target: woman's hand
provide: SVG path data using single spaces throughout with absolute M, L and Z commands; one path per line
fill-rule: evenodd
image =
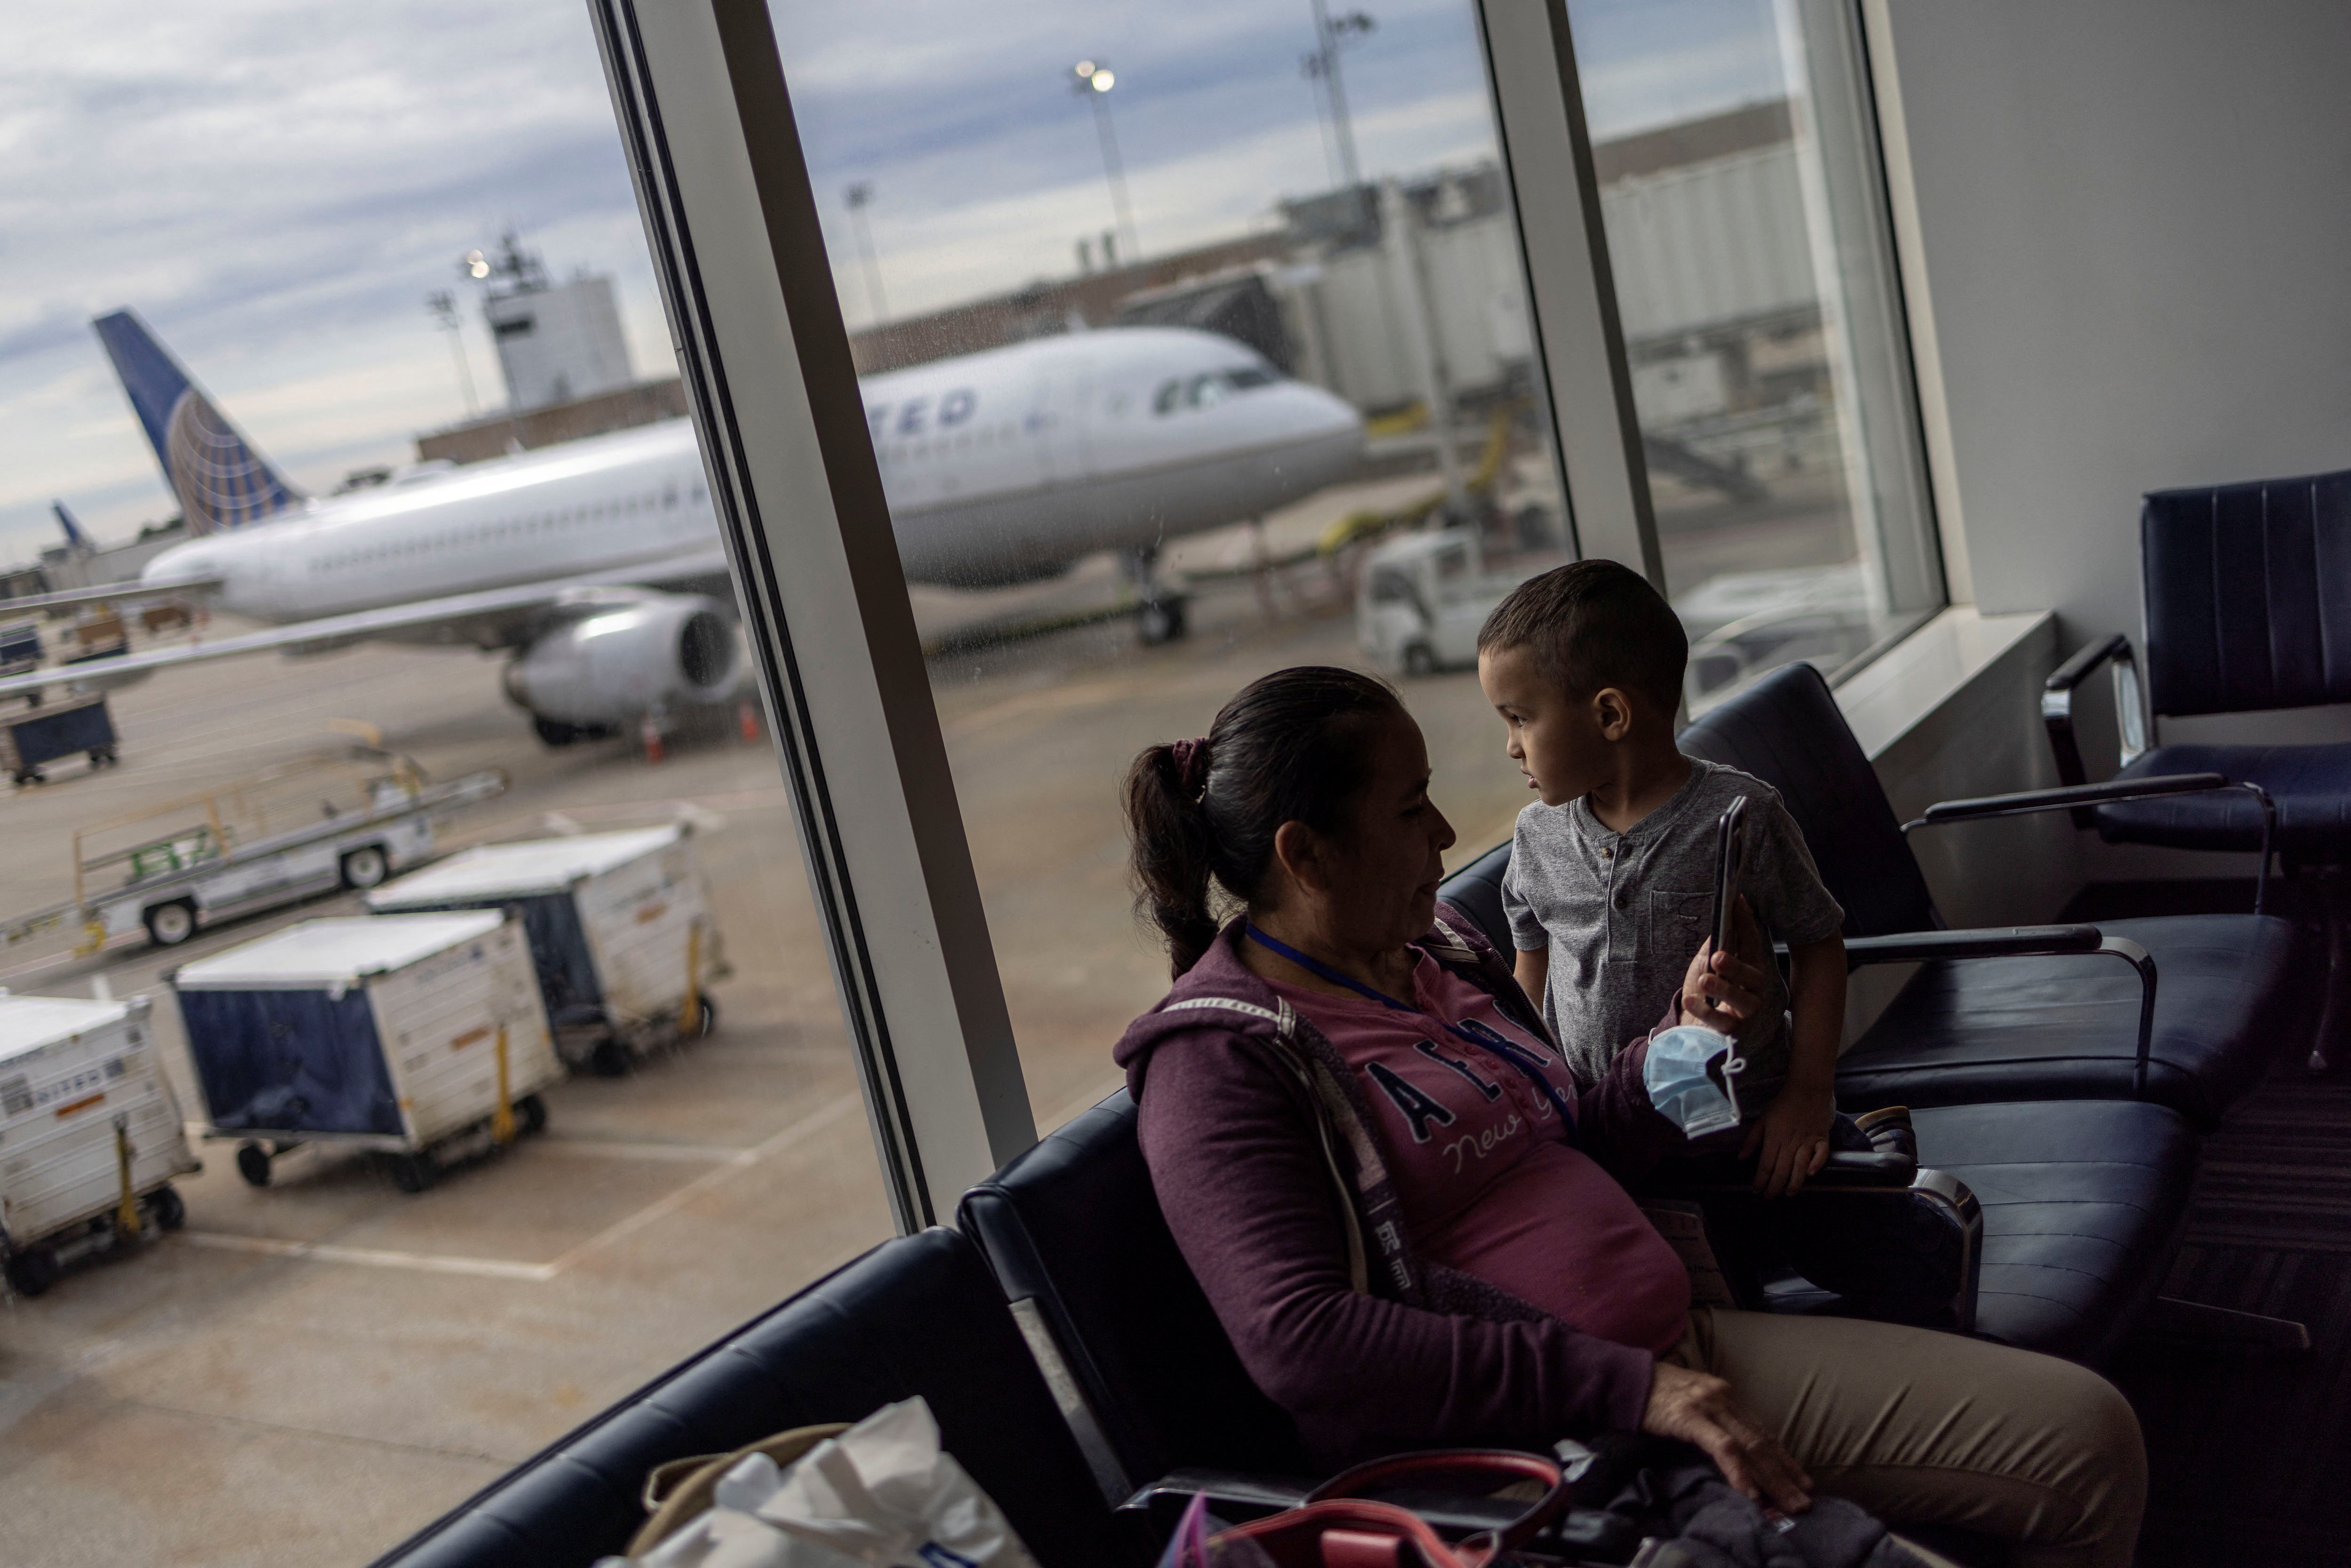
M 1680 990 L 1680 1022 L 1735 1036 L 1758 1014 L 1765 989 L 1765 975 L 1760 966 L 1762 945 L 1760 932 L 1742 895 L 1733 904 L 1733 950 L 1717 953 L 1709 937 L 1691 960 Z
M 1812 1479 L 1782 1446 L 1737 1403 L 1724 1379 L 1658 1361 L 1655 1365 L 1652 1385 L 1641 1427 L 1644 1432 L 1683 1440 L 1700 1448 L 1717 1465 L 1729 1484 L 1747 1497 L 1787 1514 L 1802 1513 L 1811 1506 Z

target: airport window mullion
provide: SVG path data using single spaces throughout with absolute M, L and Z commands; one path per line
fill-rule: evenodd
M 768 16 L 759 0 L 695 0 L 672 5 L 593 0 L 592 14 L 768 707 L 896 1218 L 906 1230 L 950 1218 L 959 1192 L 1035 1140 L 1033 1121 L 879 476 Z
M 1565 0 L 1476 0 L 1505 174 L 1517 216 L 1539 374 L 1554 427 L 1578 555 L 1635 563 L 1662 591 L 1667 589 L 1608 250 Z

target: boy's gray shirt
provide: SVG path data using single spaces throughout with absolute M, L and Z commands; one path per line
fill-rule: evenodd
M 1769 940 L 1802 946 L 1839 933 L 1844 913 L 1823 885 L 1798 828 L 1770 785 L 1740 770 L 1692 758 L 1690 777 L 1669 800 L 1621 836 L 1603 825 L 1582 797 L 1557 808 L 1532 803 L 1520 813 L 1502 894 L 1518 949 L 1549 948 L 1545 1019 L 1580 1081 L 1596 1082 L 1623 1042 L 1643 1037 L 1669 1005 L 1692 956 L 1709 934 L 1719 818 L 1735 798 L 1749 798 L 1746 861 L 1740 886 Z M 1742 1043 L 1750 1082 L 1784 1076 L 1788 1061 L 1785 987 L 1772 966 L 1762 1017 L 1782 1021 Z

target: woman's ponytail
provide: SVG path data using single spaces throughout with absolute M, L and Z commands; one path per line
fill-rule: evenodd
M 1309 666 L 1279 671 L 1252 683 L 1224 706 L 1206 738 L 1150 747 L 1137 756 L 1123 786 L 1137 909 L 1165 938 L 1175 976 L 1180 977 L 1206 954 L 1220 930 L 1215 901 L 1217 888 L 1243 905 L 1256 899 L 1271 864 L 1275 835 L 1283 823 L 1297 820 L 1323 833 L 1337 831 L 1350 802 L 1367 779 L 1364 729 L 1403 710 L 1394 691 L 1374 677 L 1338 668 Z
M 1205 741 L 1149 747 L 1136 758 L 1124 784 L 1125 807 L 1133 847 L 1132 868 L 1139 913 L 1157 927 L 1168 945 L 1175 975 L 1180 976 L 1203 956 L 1217 936 L 1218 926 L 1210 904 L 1213 851 L 1212 839 L 1201 814 L 1201 789 L 1195 780 L 1206 771 L 1197 750 Z

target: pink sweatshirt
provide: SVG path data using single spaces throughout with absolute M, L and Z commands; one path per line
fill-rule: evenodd
M 1411 1247 L 1422 1256 L 1482 1277 L 1537 1310 L 1510 1320 L 1422 1309 L 1353 1288 L 1343 1200 L 1322 1153 L 1312 1098 L 1280 1063 L 1274 1045 L 1285 1013 L 1315 1029 L 1302 1005 L 1245 968 L 1230 928 L 1157 1007 L 1134 1021 L 1114 1051 L 1140 1106 L 1139 1138 L 1169 1228 L 1253 1379 L 1295 1419 L 1317 1462 L 1331 1466 L 1415 1448 L 1482 1444 L 1539 1448 L 1564 1435 L 1637 1427 L 1646 1407 L 1654 1357 L 1677 1298 L 1639 1239 L 1625 1234 L 1626 1198 L 1609 1176 L 1632 1176 L 1685 1145 L 1677 1128 L 1651 1110 L 1641 1084 L 1644 1042 L 1619 1052 L 1607 1075 L 1573 1098 L 1581 1159 L 1552 1136 L 1538 1138 L 1530 1111 L 1509 1092 L 1489 1103 L 1449 1065 L 1423 1058 L 1406 1082 L 1435 1086 L 1458 1127 L 1476 1124 L 1489 1159 L 1517 1137 L 1500 1134 L 1513 1111 L 1527 1123 L 1526 1153 L 1485 1195 L 1499 1200 L 1492 1217 L 1468 1213 L 1437 1123 L 1420 1145 L 1387 1091 L 1371 1100 L 1374 1130 L 1395 1170 Z M 1478 957 L 1485 994 L 1520 1035 L 1541 1039 L 1541 1023 L 1470 922 L 1447 916 Z M 1487 1082 L 1503 1079 L 1444 1035 L 1447 1049 Z

